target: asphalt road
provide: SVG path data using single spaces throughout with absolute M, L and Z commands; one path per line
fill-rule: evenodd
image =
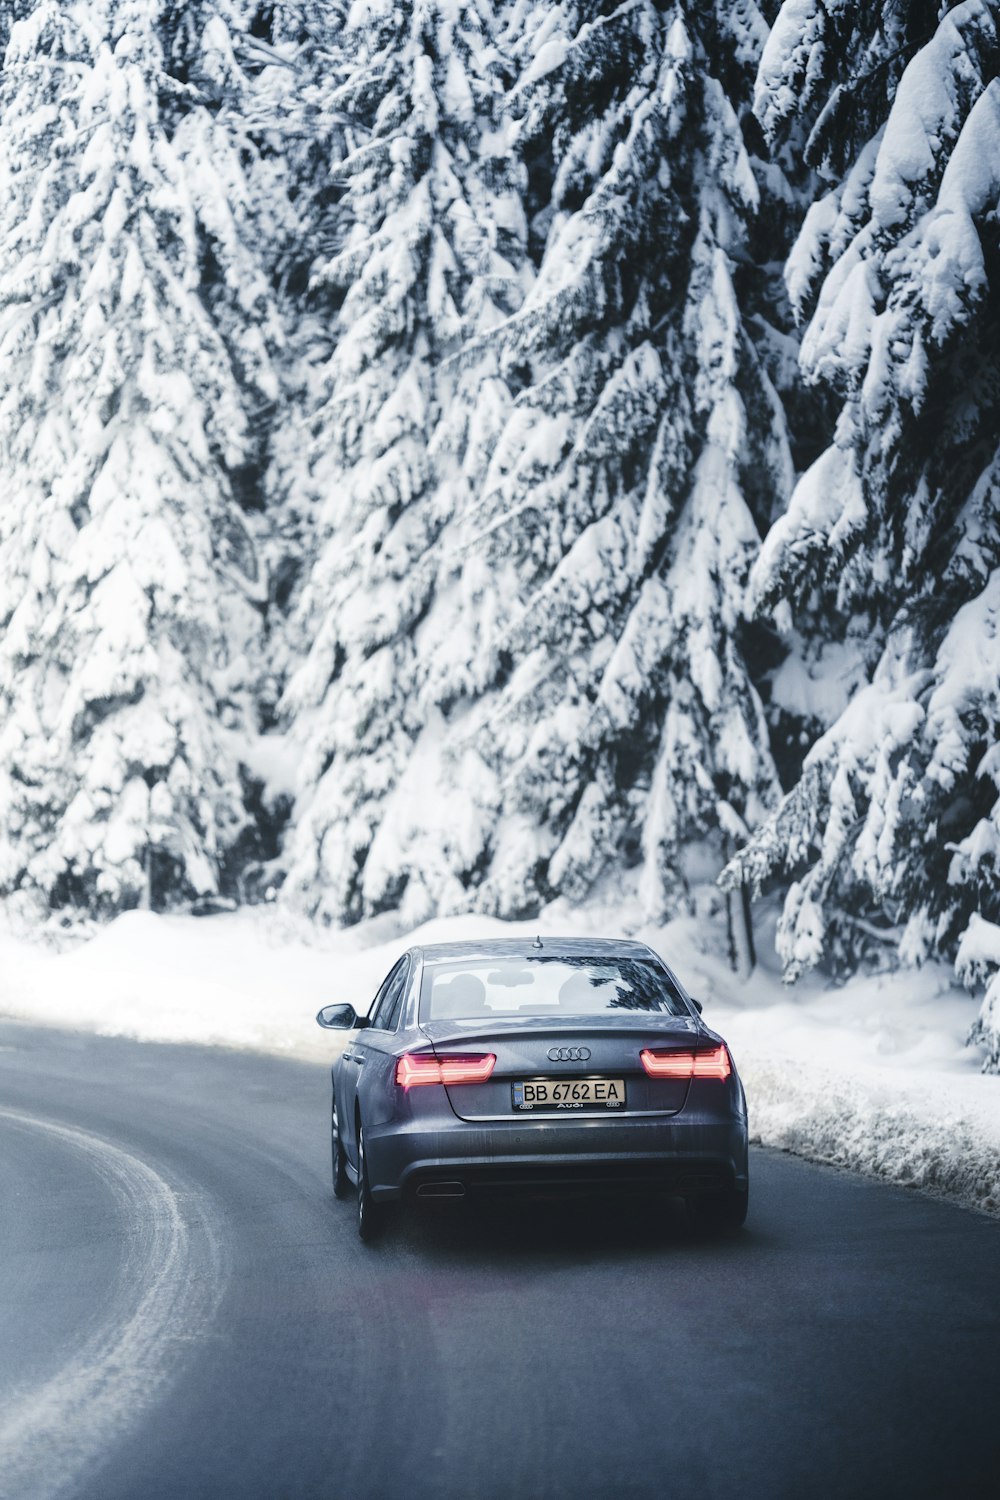
M 93 1500 L 427 1497 L 443 1500 L 730 1497 L 994 1496 L 1000 1492 L 1000 1224 L 933 1201 L 769 1152 L 754 1153 L 749 1226 L 732 1240 L 699 1240 L 681 1210 L 554 1207 L 403 1221 L 374 1249 L 357 1241 L 351 1203 L 334 1203 L 328 1187 L 328 1074 L 321 1068 L 240 1054 L 104 1040 L 4 1025 L 0 1029 L 0 1493 L 8 1500 L 64 1495 Z

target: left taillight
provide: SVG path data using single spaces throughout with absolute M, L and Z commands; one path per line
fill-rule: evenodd
M 433 1084 L 455 1085 L 481 1083 L 489 1080 L 496 1062 L 496 1056 L 492 1054 L 470 1056 L 462 1055 L 446 1055 L 438 1057 L 424 1054 L 403 1054 L 396 1062 L 395 1078 L 396 1084 L 407 1089 L 418 1085 Z
M 732 1069 L 727 1047 L 723 1045 L 709 1051 L 693 1052 L 641 1050 L 641 1060 L 646 1073 L 653 1078 L 683 1080 L 694 1078 L 708 1078 L 723 1081 L 730 1076 Z

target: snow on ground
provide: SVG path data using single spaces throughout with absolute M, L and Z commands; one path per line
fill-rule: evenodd
M 0 933 L 0 1015 L 30 1022 L 161 1042 L 185 1042 L 260 1050 L 313 1061 L 329 1060 L 341 1041 L 316 1027 L 313 1016 L 322 1004 L 347 999 L 363 1010 L 396 956 L 410 943 L 529 933 L 638 936 L 661 952 L 705 1008 L 705 1020 L 728 1038 L 747 1088 L 752 1136 L 763 1143 L 938 1193 L 1000 1216 L 1000 1077 L 980 1074 L 982 1052 L 963 1045 L 978 1004 L 955 986 L 944 966 L 854 980 L 841 988 L 812 977 L 787 990 L 766 956 L 748 982 L 740 983 L 726 963 L 718 918 L 684 919 L 660 928 L 641 927 L 626 908 L 573 908 L 559 901 L 536 922 L 509 923 L 473 916 L 439 919 L 406 934 L 388 917 L 341 932 L 319 932 L 264 907 L 208 917 L 131 912 L 60 951 Z
M 956 986 L 946 965 L 855 980 L 842 987 L 804 981 L 788 991 L 778 979 L 759 970 L 741 994 L 728 973 L 716 989 L 723 1003 L 706 1007 L 706 1019 L 727 1037 L 747 1089 L 752 1135 L 762 1143 L 940 1194 L 1000 1216 L 1000 1077 L 981 1074 L 983 1049 L 964 1046 L 979 1004 Z
M 133 911 L 120 916 L 85 942 L 61 941 L 62 952 L 0 933 L 0 1015 L 46 1024 L 160 1042 L 185 1042 L 260 1050 L 313 1061 L 327 1059 L 337 1038 L 315 1026 L 315 1013 L 325 1004 L 348 1000 L 363 1012 L 394 961 L 411 940 L 391 919 L 379 919 L 337 933 L 298 923 L 270 908 L 247 908 L 232 913 L 201 917 Z M 425 924 L 412 940 L 513 934 L 533 928 L 473 916 Z

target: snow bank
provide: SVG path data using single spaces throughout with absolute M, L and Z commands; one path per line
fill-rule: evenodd
M 132 911 L 117 918 L 86 941 L 65 939 L 61 953 L 7 934 L 0 934 L 0 1015 L 34 1023 L 158 1042 L 180 1042 L 264 1051 L 316 1062 L 328 1059 L 335 1039 L 315 1026 L 315 1013 L 325 1004 L 348 1000 L 363 1012 L 384 976 L 407 943 L 535 931 L 534 926 L 467 916 L 433 922 L 402 936 L 394 918 L 379 918 L 344 931 L 328 933 L 270 908 L 247 908 L 237 912 L 204 917 Z
M 978 1004 L 954 986 L 944 965 L 921 971 L 855 981 L 843 989 L 817 992 L 810 987 L 803 998 L 714 1015 L 710 1018 L 729 1038 L 748 1091 L 753 1135 L 762 1143 L 936 1193 L 1000 1216 L 1000 1088 L 996 1077 L 981 1074 L 981 1050 L 964 1046 Z
M 315 1026 L 314 1013 L 325 1003 L 347 999 L 363 1010 L 398 953 L 410 943 L 542 933 L 637 936 L 661 951 L 705 1008 L 705 1019 L 728 1038 L 747 1086 L 752 1136 L 761 1143 L 943 1195 L 1000 1216 L 1000 1077 L 980 1074 L 982 1050 L 964 1045 L 978 1004 L 954 984 L 943 964 L 831 986 L 813 975 L 787 990 L 767 956 L 749 981 L 742 984 L 727 967 L 716 892 L 706 891 L 702 916 L 644 928 L 626 905 L 580 908 L 558 901 L 536 922 L 507 923 L 471 915 L 436 920 L 404 933 L 392 916 L 327 934 L 263 908 L 204 918 L 132 912 L 60 953 L 0 934 L 0 1015 L 24 1021 L 155 1041 L 224 1045 L 328 1062 L 339 1041 Z

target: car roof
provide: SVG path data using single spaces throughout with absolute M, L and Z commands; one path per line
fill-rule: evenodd
M 539 937 L 499 938 L 421 945 L 411 950 L 416 957 L 427 963 L 483 957 L 535 957 L 640 958 L 661 960 L 646 943 L 625 939 L 563 937 Z

